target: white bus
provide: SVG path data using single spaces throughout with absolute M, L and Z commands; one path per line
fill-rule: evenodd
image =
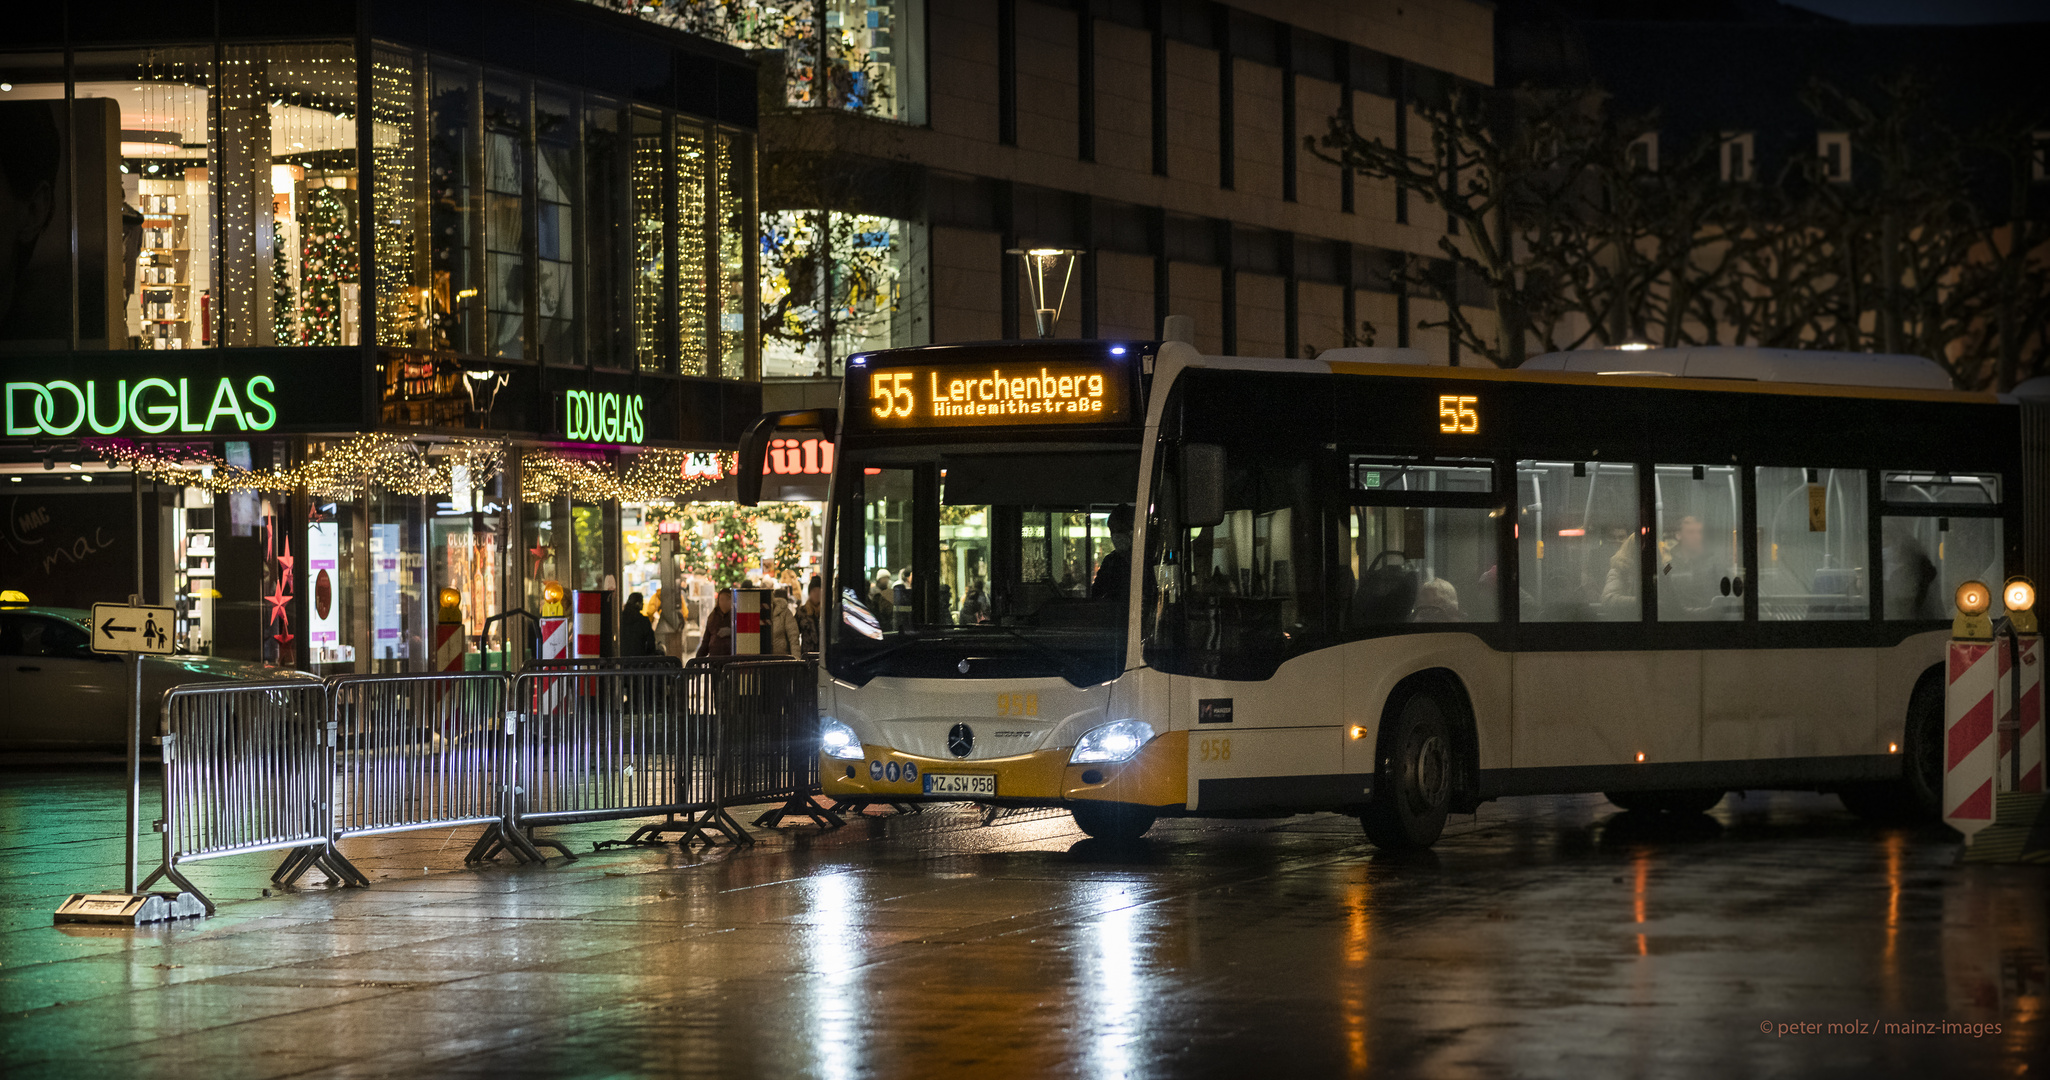
M 1966 578 L 1997 582 L 2020 565 L 2019 426 L 2012 402 L 1949 390 L 1926 360 L 1788 356 L 1751 350 L 1550 355 L 1514 371 L 1423 366 L 1411 350 L 1342 349 L 1310 361 L 1206 356 L 1187 343 L 1067 341 L 940 346 L 875 352 L 850 359 L 840 412 L 765 415 L 743 448 L 751 465 L 777 431 L 838 424 L 819 691 L 822 790 L 839 799 L 1066 806 L 1091 836 L 1135 838 L 1162 815 L 1261 816 L 1327 811 L 1358 815 L 1377 846 L 1420 849 L 1435 842 L 1447 816 L 1509 794 L 1600 792 L 1630 811 L 1700 812 L 1734 789 L 1834 790 L 1861 815 L 1934 811 L 1942 768 L 1939 668 L 1952 589 Z

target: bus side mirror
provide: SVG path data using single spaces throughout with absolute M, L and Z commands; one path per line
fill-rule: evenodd
M 766 455 L 771 441 L 787 430 L 818 430 L 829 443 L 837 438 L 837 409 L 813 409 L 766 413 L 754 422 L 743 435 L 740 442 L 735 480 L 737 504 L 745 506 L 757 506 L 760 501 Z
M 1224 498 L 1225 452 L 1221 445 L 1193 443 L 1181 447 L 1182 525 L 1192 528 L 1214 526 L 1222 522 L 1225 516 Z

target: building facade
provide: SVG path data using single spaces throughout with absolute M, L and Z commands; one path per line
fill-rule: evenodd
M 442 590 L 455 590 L 469 665 L 522 644 L 544 580 L 617 595 L 656 583 L 658 521 L 678 496 L 706 483 L 760 406 L 755 62 L 738 49 L 567 0 L 366 0 L 298 9 L 202 0 L 173 6 L 73 1 L 13 12 L 0 72 L 0 203 L 9 242 L 0 271 L 0 371 L 4 371 L 5 581 L 37 603 L 82 606 L 138 594 L 177 607 L 183 648 L 323 671 L 420 670 L 448 665 L 434 654 Z

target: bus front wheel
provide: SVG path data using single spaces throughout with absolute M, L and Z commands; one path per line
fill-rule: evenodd
M 1436 697 L 1426 692 L 1412 692 L 1402 704 L 1392 721 L 1383 725 L 1372 800 L 1360 816 L 1363 828 L 1375 846 L 1387 850 L 1420 850 L 1429 848 L 1440 837 L 1450 808 L 1457 759 L 1446 710 Z
M 1151 828 L 1157 817 L 1156 809 L 1125 803 L 1097 802 L 1082 802 L 1071 805 L 1071 812 L 1079 828 L 1090 837 L 1115 842 L 1126 842 L 1138 840 Z

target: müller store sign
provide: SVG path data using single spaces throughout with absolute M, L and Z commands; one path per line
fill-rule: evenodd
M 287 353 L 277 350 L 220 350 L 195 363 L 191 351 L 169 363 L 163 353 L 101 354 L 87 358 L 42 356 L 0 359 L 0 415 L 6 437 L 24 438 L 178 434 L 223 435 L 275 432 L 361 430 L 367 412 L 359 350 L 294 349 Z M 347 362 L 337 363 L 330 352 L 347 355 Z

